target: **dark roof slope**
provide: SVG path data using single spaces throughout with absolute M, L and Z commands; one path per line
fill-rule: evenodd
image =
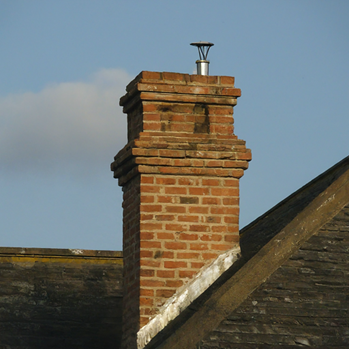
M 122 253 L 114 251 L 97 251 L 74 249 L 14 248 L 3 247 L 0 250 L 0 348 L 32 349 L 51 348 L 87 349 L 119 347 L 121 339 L 122 304 Z
M 240 231 L 240 244 L 243 256 L 249 259 L 258 252 L 261 248 L 294 219 L 301 212 L 321 193 L 349 169 L 349 156 L 338 163 L 311 181 L 282 201 Z
M 308 240 L 291 256 L 263 283 L 212 331 L 198 344 L 198 349 L 225 348 L 234 348 L 255 349 L 268 347 L 282 348 L 310 347 L 320 349 L 337 348 L 349 348 L 349 301 L 348 297 L 349 277 L 349 205 L 346 205 L 339 213 Z

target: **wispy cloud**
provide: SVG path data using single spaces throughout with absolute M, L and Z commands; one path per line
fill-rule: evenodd
M 126 143 L 126 118 L 118 104 L 119 99 L 124 93 L 126 84 L 132 79 L 125 71 L 117 69 L 102 69 L 94 74 L 88 81 L 51 84 L 38 93 L 29 92 L 9 95 L 0 98 L 0 169 L 7 172 L 20 171 L 29 172 L 44 171 L 56 171 L 63 167 L 82 172 L 100 165 L 104 162 L 106 167 L 112 160 L 113 155 Z

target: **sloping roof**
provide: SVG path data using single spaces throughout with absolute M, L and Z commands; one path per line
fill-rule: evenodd
M 19 248 L 0 247 L 0 348 L 36 349 L 47 348 L 84 348 L 119 347 L 121 340 L 122 306 L 123 285 L 122 274 L 122 252 L 112 251 L 98 251 L 74 249 Z
M 314 235 L 327 223 L 331 221 L 349 202 L 349 156 L 284 200 L 241 231 L 241 241 L 242 257 L 229 268 L 210 288 L 194 301 L 178 316 L 153 338 L 153 340 L 144 348 L 169 348 L 173 349 L 178 348 L 194 349 L 205 336 L 212 331 L 236 309 L 259 287 L 272 275 Z M 206 348 L 203 344 L 202 348 Z
M 223 349 L 232 348 L 255 349 L 269 347 L 286 348 L 307 347 L 322 349 L 332 349 L 349 348 L 349 302 L 348 298 L 349 276 L 349 203 L 335 216 L 306 241 L 264 282 L 258 287 L 213 330 L 209 332 L 197 346 L 198 349 Z

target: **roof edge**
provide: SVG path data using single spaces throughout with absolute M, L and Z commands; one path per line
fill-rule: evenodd
M 73 249 L 45 248 L 32 248 L 10 247 L 0 247 L 0 257 L 22 256 L 31 257 L 62 257 L 87 258 L 91 257 L 96 258 L 122 258 L 124 254 L 120 251 L 104 250 L 95 250 Z
M 240 243 L 242 254 L 247 259 L 251 258 L 269 241 L 293 220 L 324 191 L 349 170 L 349 156 L 348 156 L 309 182 L 280 202 L 265 213 L 240 230 Z

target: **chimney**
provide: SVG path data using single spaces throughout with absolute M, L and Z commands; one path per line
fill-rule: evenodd
M 233 108 L 241 94 L 240 89 L 234 87 L 234 77 L 194 75 L 175 73 L 142 71 L 126 88 L 127 93 L 119 101 L 128 120 L 128 143 L 116 156 L 111 168 L 123 189 L 123 240 L 124 262 L 124 348 L 134 348 L 137 332 L 157 312 L 159 308 L 179 287 L 188 282 L 204 265 L 209 263 L 222 253 L 239 245 L 239 182 L 251 158 L 251 151 L 245 147 L 245 141 L 239 140 L 234 133 L 233 120 Z

